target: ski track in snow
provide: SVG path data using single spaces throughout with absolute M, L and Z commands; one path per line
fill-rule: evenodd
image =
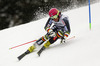
M 76 36 L 75 38 L 70 40 L 63 44 L 59 44 L 60 40 L 59 40 L 52 45 L 42 53 L 40 57 L 38 57 L 36 53 L 37 51 L 30 54 L 26 56 L 19 62 L 17 58 L 17 57 L 28 49 L 33 43 L 32 43 L 10 50 L 8 49 L 10 48 L 17 45 L 22 44 L 26 42 L 31 41 L 37 39 L 46 34 L 46 31 L 44 29 L 45 24 L 48 18 L 48 17 L 32 22 L 22 25 L 10 28 L 0 31 L 0 40 L 1 38 L 0 45 L 0 66 L 100 66 L 100 28 L 99 30 L 100 26 L 100 3 L 96 3 L 91 5 L 91 16 L 92 21 L 91 26 L 92 24 L 92 28 L 93 29 L 89 30 L 89 15 L 88 6 L 83 7 L 75 9 L 65 12 L 63 12 L 63 14 L 68 15 L 71 27 L 71 35 L 68 37 Z

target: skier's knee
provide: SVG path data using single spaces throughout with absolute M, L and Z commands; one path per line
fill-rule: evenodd
M 39 45 L 43 44 L 47 39 L 48 41 L 48 36 L 47 35 L 43 36 L 35 42 Z

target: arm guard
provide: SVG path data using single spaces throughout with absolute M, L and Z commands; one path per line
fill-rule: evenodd
M 44 28 L 47 32 L 48 27 L 49 29 L 52 24 L 52 20 L 49 18 Z

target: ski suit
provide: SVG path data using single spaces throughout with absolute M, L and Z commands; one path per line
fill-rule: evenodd
M 68 37 L 68 36 L 70 33 L 72 31 L 70 30 L 70 24 L 69 23 L 68 17 L 62 14 L 61 15 L 58 22 L 56 22 L 50 18 L 48 20 L 44 28 L 47 31 L 47 34 L 45 36 L 43 36 L 40 39 L 36 41 L 37 44 L 40 45 L 45 42 L 46 40 L 49 40 L 50 44 L 54 43 L 58 38 L 63 38 L 64 36 Z M 52 29 L 56 33 L 57 36 L 56 36 L 56 38 L 55 37 L 49 37 L 49 33 L 48 32 L 49 29 L 48 28 Z M 55 24 L 52 26 L 52 24 Z M 61 34 L 63 34 L 61 35 Z M 48 29 L 48 30 L 47 29 Z M 63 35 L 63 36 L 62 36 Z
M 42 44 L 46 41 L 47 41 L 37 53 L 39 57 L 41 53 L 44 49 L 45 51 L 45 48 L 49 47 L 49 45 L 53 44 L 56 40 L 60 38 L 62 40 L 65 38 L 63 37 L 68 37 L 71 31 L 70 29 L 70 25 L 69 22 L 68 17 L 62 14 L 59 14 L 61 15 L 57 17 L 58 21 L 57 19 L 56 23 L 53 19 L 49 18 L 44 28 L 47 32 L 47 34 L 43 36 L 39 39 L 31 46 L 29 47 L 27 51 L 18 57 L 19 61 L 20 60 L 26 55 L 32 52 L 33 52 L 36 47 L 37 46 Z M 51 31 L 54 33 L 50 33 L 50 29 Z M 58 18 L 59 18 L 60 19 L 58 19 Z M 52 35 L 53 34 L 55 35 Z

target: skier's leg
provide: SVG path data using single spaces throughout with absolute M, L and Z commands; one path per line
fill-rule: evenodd
M 53 37 L 49 39 L 38 52 L 37 55 L 38 53 L 39 57 L 43 50 L 44 50 L 50 46 L 52 44 L 59 38 L 55 37 L 57 38 Z
M 29 47 L 29 49 L 28 49 L 30 53 L 33 52 L 36 47 L 42 44 L 42 43 L 44 43 L 45 41 L 42 40 L 41 38 L 38 40 L 38 42 L 36 41 L 36 43 L 33 44 L 32 46 Z M 43 46 L 46 48 L 47 48 L 52 44 L 58 39 L 58 37 L 52 37 Z M 39 42 L 39 40 L 41 39 L 41 42 Z M 40 43 L 38 44 L 38 42 Z
M 47 40 L 48 40 L 48 35 L 46 34 L 47 35 L 43 36 L 39 39 L 31 46 L 28 48 L 28 50 L 19 56 L 18 57 L 19 61 L 20 60 L 25 56 L 30 53 L 34 51 L 34 49 L 38 47 L 38 46 L 42 44 Z
M 47 34 L 43 36 L 39 39 L 31 46 L 29 47 L 27 51 L 31 52 L 30 53 L 34 51 L 34 49 L 38 47 L 38 46 L 42 44 L 47 40 L 48 40 L 48 34 Z

